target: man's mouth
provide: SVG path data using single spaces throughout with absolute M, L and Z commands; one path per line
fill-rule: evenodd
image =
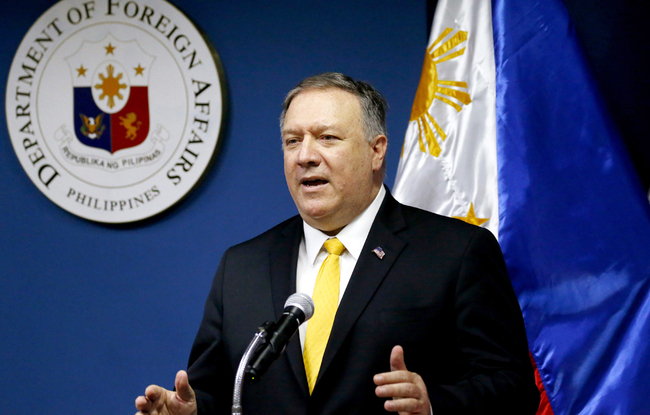
M 328 181 L 323 179 L 303 179 L 300 184 L 309 187 L 314 187 L 326 184 L 328 183 Z

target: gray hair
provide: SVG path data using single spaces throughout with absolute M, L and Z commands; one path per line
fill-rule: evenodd
M 299 94 L 304 91 L 314 89 L 326 89 L 333 88 L 342 90 L 350 93 L 358 97 L 362 110 L 364 126 L 364 132 L 368 142 L 378 135 L 387 135 L 386 122 L 386 111 L 388 106 L 386 100 L 376 89 L 366 82 L 358 81 L 340 73 L 329 72 L 307 78 L 302 81 L 293 89 L 288 93 L 283 103 L 283 109 L 280 118 L 280 128 L 283 129 L 286 113 L 293 99 Z

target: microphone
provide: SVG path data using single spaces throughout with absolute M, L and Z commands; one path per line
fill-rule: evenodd
M 255 383 L 259 380 L 274 361 L 282 354 L 290 340 L 297 331 L 300 325 L 312 317 L 314 312 L 315 306 L 313 301 L 309 295 L 302 293 L 295 293 L 290 296 L 285 303 L 283 315 L 276 324 L 272 324 L 263 328 L 271 334 L 267 338 L 268 340 L 257 349 L 252 359 L 252 363 L 246 366 L 245 373 L 245 379 L 249 382 Z

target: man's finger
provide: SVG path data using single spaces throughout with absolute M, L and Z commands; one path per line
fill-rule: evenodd
M 185 371 L 182 370 L 177 373 L 175 380 L 175 386 L 178 398 L 185 402 L 191 402 L 195 400 L 195 394 L 189 383 L 188 376 Z
M 404 352 L 401 346 L 397 345 L 392 349 L 390 357 L 390 363 L 391 371 L 407 370 L 404 359 Z
M 400 383 L 398 384 L 393 384 L 380 386 L 376 388 L 376 394 L 378 397 L 389 398 L 412 398 L 419 399 L 421 396 L 421 392 L 415 384 L 411 383 Z
M 135 407 L 140 411 L 147 411 L 149 410 L 150 402 L 145 396 L 138 396 L 135 401 Z
M 421 407 L 421 403 L 415 399 L 399 399 L 395 400 L 388 400 L 384 403 L 384 407 L 387 411 L 391 412 L 395 412 L 404 413 L 402 412 L 411 413 L 419 413 Z
M 160 399 L 164 399 L 166 390 L 163 388 L 159 386 L 155 385 L 151 385 L 146 388 L 145 393 L 145 398 L 154 403 L 160 400 Z
M 375 384 L 378 386 L 382 385 L 404 383 L 413 383 L 416 375 L 412 373 L 407 371 L 401 370 L 402 371 L 387 372 L 375 375 L 373 379 Z

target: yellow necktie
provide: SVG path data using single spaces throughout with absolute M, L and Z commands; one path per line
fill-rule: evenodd
M 309 388 L 311 394 L 317 379 L 325 348 L 327 344 L 338 305 L 340 280 L 339 257 L 346 247 L 336 238 L 326 240 L 324 245 L 329 254 L 321 266 L 315 284 L 313 298 L 315 305 L 315 314 L 308 322 L 304 348 L 303 357 Z

